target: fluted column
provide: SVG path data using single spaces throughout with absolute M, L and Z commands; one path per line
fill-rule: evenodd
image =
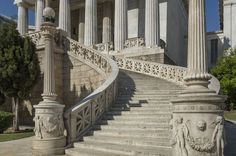
M 201 85 L 207 87 L 208 83 L 208 81 L 211 77 L 208 73 L 206 48 L 205 25 L 205 0 L 190 0 L 189 3 L 189 13 L 188 34 L 188 74 L 186 78 L 185 79 L 187 83 L 187 84 L 192 85 L 196 84 Z
M 65 31 L 66 33 L 67 31 L 67 35 L 70 36 L 71 36 L 71 25 L 70 10 L 70 0 L 60 0 L 59 9 L 59 28 Z
M 79 11 L 79 18 L 78 33 L 78 39 L 79 43 L 85 44 L 84 43 L 84 33 L 85 29 L 84 31 L 85 27 L 85 16 L 84 18 L 85 14 L 85 9 L 83 8 L 82 7 Z
M 97 0 L 86 0 L 85 3 L 85 34 L 84 43 L 86 46 L 90 46 L 97 43 Z
M 45 49 L 44 66 L 44 82 L 43 99 L 57 100 L 56 99 L 55 86 L 55 82 L 54 65 L 54 59 L 53 42 L 53 37 L 54 33 L 56 30 L 54 24 L 49 25 L 47 22 L 47 25 L 44 24 L 41 29 L 43 32 L 44 39 L 45 45 Z
M 112 41 L 112 33 L 111 35 L 112 27 L 112 3 L 110 2 L 105 2 L 103 5 L 103 25 L 102 40 L 103 43 L 107 43 Z
M 17 25 L 17 29 L 21 35 L 23 35 L 28 32 L 28 9 L 22 4 L 24 3 L 17 3 L 18 9 L 18 18 Z
M 114 47 L 116 51 L 123 49 L 125 41 L 127 38 L 127 0 L 115 0 L 115 28 L 114 43 Z
M 44 0 L 37 0 L 36 5 L 37 6 L 36 11 L 36 31 L 39 31 L 43 21 L 43 14 L 44 4 Z
M 146 46 L 148 47 L 152 47 L 159 46 L 160 38 L 159 27 L 159 0 L 146 0 L 145 9 L 145 38 Z

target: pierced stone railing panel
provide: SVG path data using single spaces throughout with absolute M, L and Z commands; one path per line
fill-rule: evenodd
M 124 49 L 125 48 L 137 47 L 141 47 L 145 46 L 145 42 L 144 38 L 138 37 L 134 37 L 136 38 L 131 38 L 125 41 Z
M 32 32 L 25 35 L 28 36 L 29 36 L 33 42 L 34 42 L 36 46 L 39 46 L 44 44 L 44 38 L 41 31 L 35 31 L 37 32 Z
M 111 42 L 107 42 L 109 43 L 102 43 L 94 45 L 94 49 L 98 50 L 100 52 L 106 52 L 104 53 L 111 51 L 115 50 L 114 49 L 113 43 Z
M 143 61 L 131 59 L 115 58 L 119 67 L 119 68 L 136 72 L 164 79 L 170 81 L 180 84 L 184 84 L 184 80 L 183 78 L 184 76 L 187 72 L 186 68 L 175 66 L 150 62 Z
M 164 64 L 157 63 L 144 61 L 138 60 L 133 59 L 121 58 L 116 57 L 115 59 L 117 62 L 117 64 L 121 70 L 122 69 L 127 70 L 143 74 L 155 77 L 164 79 L 184 86 L 185 85 L 184 80 L 185 75 L 186 77 L 187 72 L 187 68 L 183 67 L 176 66 Z M 212 79 L 210 80 L 209 85 L 208 87 L 213 90 L 217 92 L 215 93 L 219 93 L 220 89 L 220 83 L 212 74 Z
M 111 59 L 103 55 L 99 52 L 91 48 L 86 47 L 73 40 L 69 38 L 63 38 L 67 40 L 63 42 L 68 44 L 67 50 L 67 54 L 89 65 L 94 69 L 103 75 L 104 75 L 105 81 L 103 84 L 92 93 L 81 101 L 73 106 L 65 112 L 66 124 L 67 129 L 69 134 L 68 135 L 68 143 L 71 143 L 82 137 L 84 133 L 88 131 L 92 126 L 110 107 L 113 103 L 116 97 L 117 91 L 116 92 L 117 86 L 117 81 L 119 69 L 116 63 Z

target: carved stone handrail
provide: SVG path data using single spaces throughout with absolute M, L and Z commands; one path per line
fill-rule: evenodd
M 138 60 L 133 59 L 121 58 L 116 57 L 115 60 L 116 60 L 119 67 L 121 69 L 127 70 L 143 74 L 159 78 L 176 83 L 180 85 L 185 85 L 184 80 L 184 78 L 187 73 L 187 68 L 183 67 L 176 66 L 164 64 L 157 63 L 144 61 Z M 213 75 L 212 78 L 210 81 L 209 88 L 216 91 L 216 93 L 219 93 L 220 87 L 220 83 Z
M 91 48 L 86 47 L 71 39 L 67 37 L 68 49 L 68 55 L 69 55 L 87 64 L 93 68 L 97 71 L 105 76 L 105 82 L 98 88 L 92 93 L 82 100 L 81 102 L 77 103 L 66 111 L 64 115 L 66 119 L 66 125 L 68 133 L 69 133 L 68 138 L 68 143 L 72 143 L 82 137 L 85 132 L 90 129 L 93 125 L 101 116 L 105 112 L 106 112 L 113 103 L 116 97 L 117 89 L 117 81 L 119 69 L 115 61 L 103 55 L 99 52 Z

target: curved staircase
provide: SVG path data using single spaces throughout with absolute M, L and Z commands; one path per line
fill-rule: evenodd
M 182 87 L 168 81 L 128 71 L 121 70 L 119 74 L 119 91 L 117 99 L 111 108 L 93 127 L 80 141 L 74 143 L 74 148 L 66 149 L 66 154 L 69 156 L 129 156 L 171 156 L 172 154 L 170 143 L 171 129 L 169 123 L 172 117 L 172 107 L 170 100 L 178 95 L 183 88 Z

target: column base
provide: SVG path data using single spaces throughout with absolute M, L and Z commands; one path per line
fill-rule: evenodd
M 65 153 L 66 138 L 65 137 L 62 137 L 58 138 L 42 139 L 37 139 L 37 138 L 33 140 L 32 144 L 33 146 L 32 151 L 32 155 L 35 156 L 47 156 L 60 155 L 64 155 Z

